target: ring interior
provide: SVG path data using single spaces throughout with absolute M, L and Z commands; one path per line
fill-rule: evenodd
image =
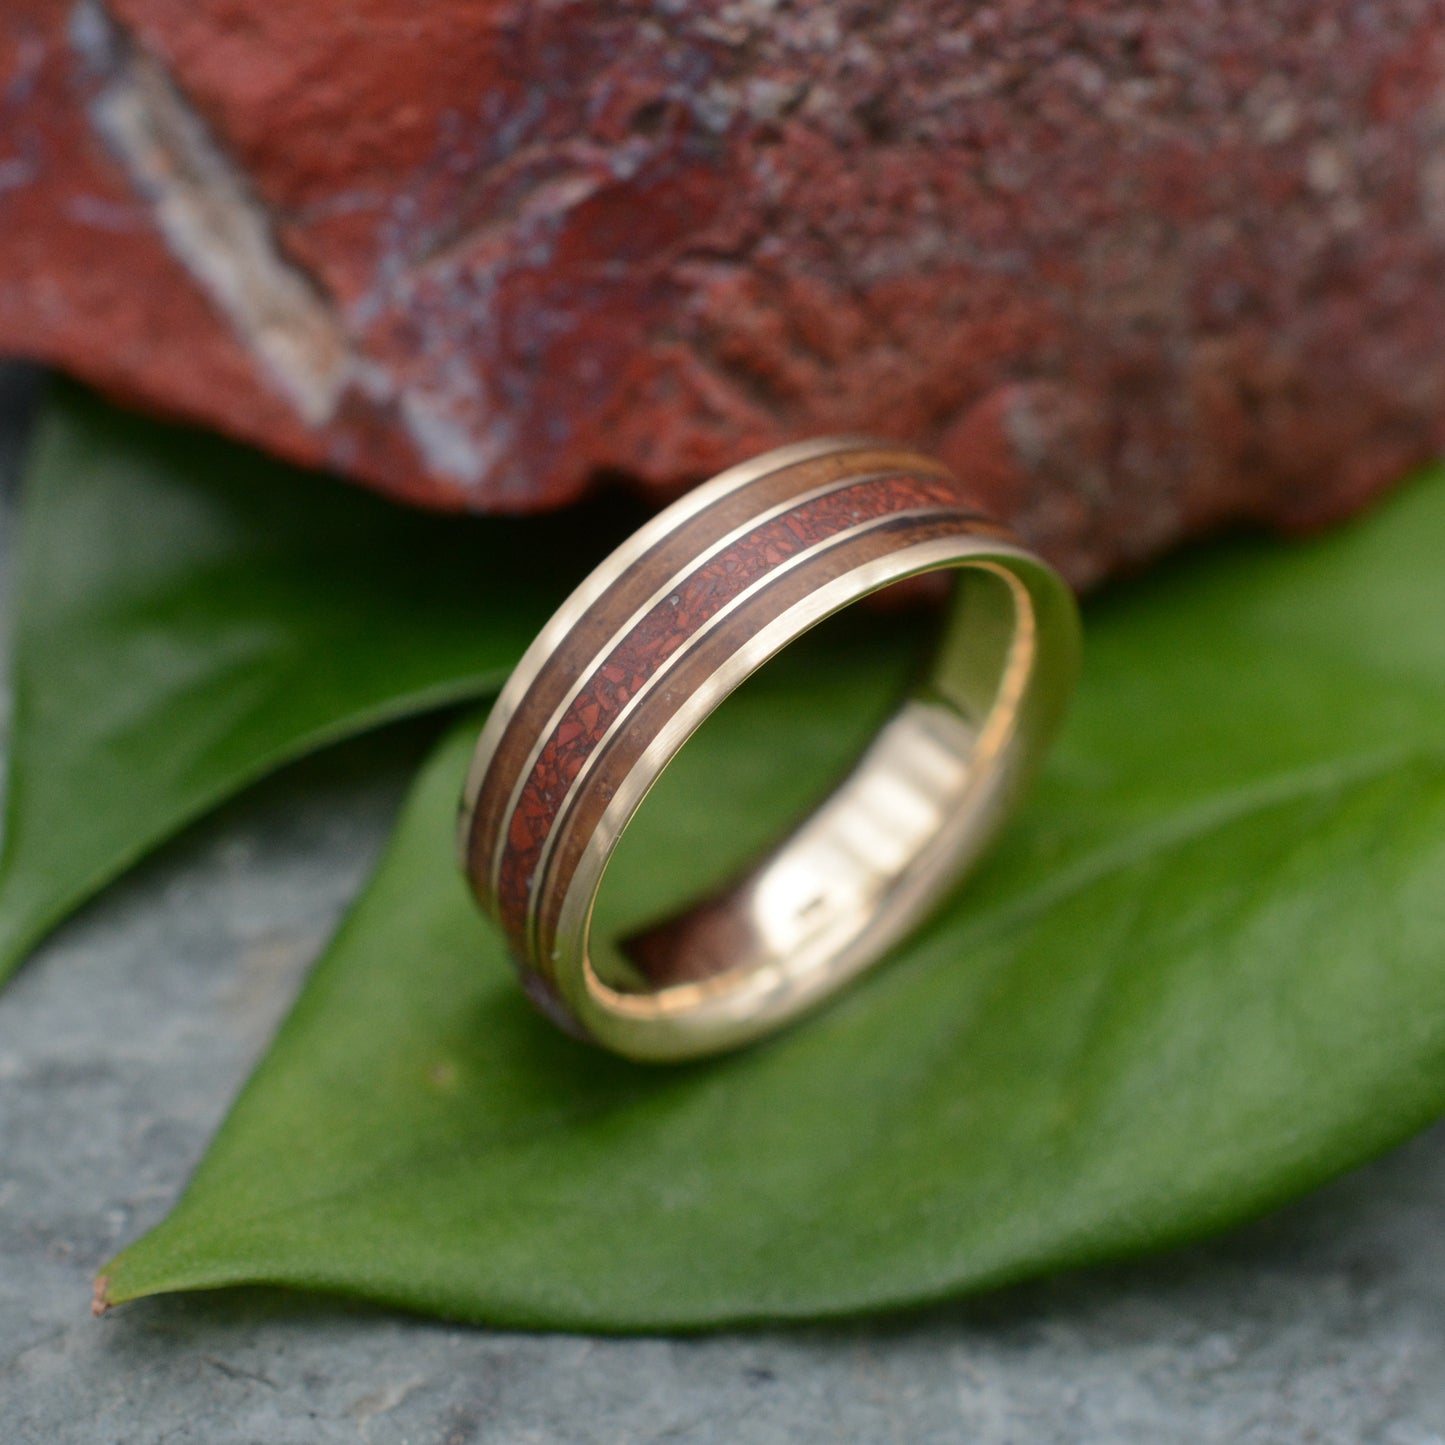
M 593 938 L 589 989 L 603 1006 L 636 1019 L 676 1014 L 729 991 L 767 999 L 769 1013 L 787 1014 L 867 964 L 908 929 L 981 849 L 1004 811 L 1016 723 L 1033 655 L 1032 605 L 1027 590 L 1007 569 L 977 563 L 955 572 L 953 602 L 930 666 L 841 781 L 791 833 L 724 889 L 617 943 Z

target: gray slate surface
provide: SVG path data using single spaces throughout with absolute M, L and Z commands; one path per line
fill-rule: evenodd
M 1141 1442 L 1381 1442 L 1386 1445 L 1445 1445 L 1445 1130 L 1439 1130 L 1308 1200 L 1224 1241 L 1140 1265 L 1052 1282 L 910 1318 L 829 1328 L 690 1339 L 615 1340 L 497 1334 L 428 1323 L 347 1304 L 260 1291 L 143 1302 L 92 1322 L 87 1310 L 94 1267 L 165 1212 L 298 987 L 307 966 L 375 859 L 408 770 L 407 749 L 390 739 L 293 770 L 179 842 L 54 937 L 0 1000 L 0 1445 L 303 1442 L 671 1442 L 730 1445 L 740 1442 L 964 1442 Z M 10 473 L 26 390 L 0 374 L 0 468 Z M 13 545 L 14 506 L 9 487 L 0 490 L 0 589 Z

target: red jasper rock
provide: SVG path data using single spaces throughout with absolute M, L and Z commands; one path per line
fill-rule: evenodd
M 543 509 L 620 475 L 659 498 L 756 449 L 817 431 L 872 431 L 938 450 L 973 479 L 995 508 L 1083 583 L 1152 555 L 1181 537 L 1241 520 L 1310 527 L 1353 510 L 1445 442 L 1445 12 L 1430 0 L 1165 0 L 1015 0 L 1002 4 L 543 0 L 310 0 L 8 0 L 0 16 L 0 348 L 56 362 L 135 404 L 208 423 L 305 462 L 334 467 L 416 502 L 488 510 Z

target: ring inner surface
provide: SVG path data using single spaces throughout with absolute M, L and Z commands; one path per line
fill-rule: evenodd
M 999 806 L 1019 702 L 1032 659 L 1032 628 L 1019 625 L 1031 608 L 1026 591 L 1010 573 L 992 564 L 972 564 L 953 573 L 953 596 L 931 664 L 839 783 L 787 836 L 721 890 L 615 942 L 593 934 L 589 988 L 604 1005 L 634 1017 L 675 1013 L 731 991 L 764 992 L 773 1006 L 783 1010 L 799 996 L 825 992 L 840 978 L 864 966 L 916 922 L 967 861 Z

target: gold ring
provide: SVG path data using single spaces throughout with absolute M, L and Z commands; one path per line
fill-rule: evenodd
M 654 517 L 606 560 L 568 598 L 521 660 L 482 730 L 462 801 L 459 849 L 478 903 L 505 931 L 527 992 L 562 1027 L 634 1059 L 679 1060 L 733 1048 L 776 1029 L 836 990 L 914 928 L 987 846 L 1054 735 L 1078 673 L 1079 623 L 1072 593 L 1055 572 L 979 509 L 960 482 L 938 463 L 879 441 L 836 437 L 783 447 L 718 475 Z M 830 795 L 741 879 L 653 932 L 646 949 L 590 936 L 594 903 L 613 849 L 651 786 L 699 725 L 747 676 L 826 616 L 892 583 L 942 568 L 954 571 L 951 611 L 931 666 Z

